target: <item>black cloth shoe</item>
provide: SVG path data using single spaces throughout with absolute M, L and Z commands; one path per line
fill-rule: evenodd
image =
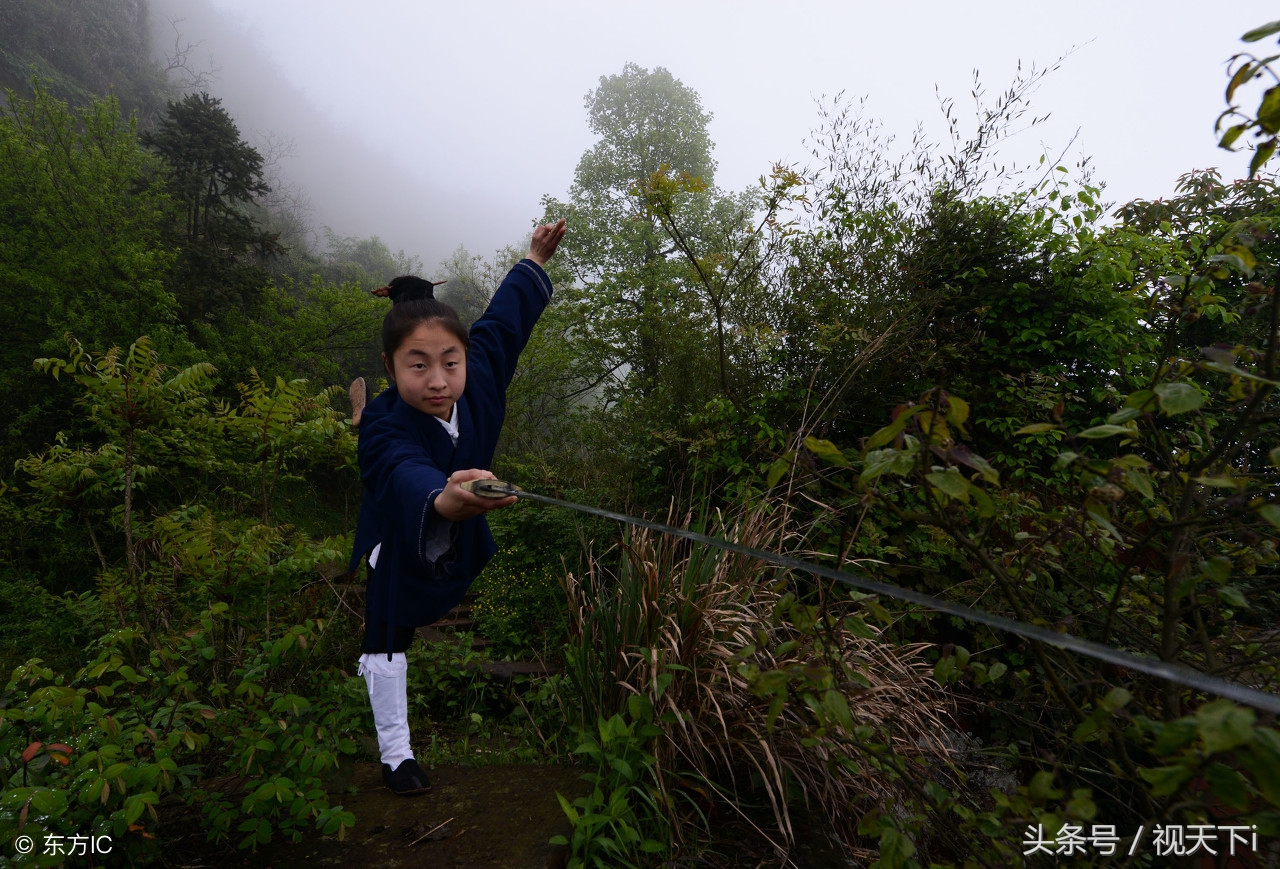
M 386 763 L 382 763 L 382 775 L 385 786 L 394 793 L 401 796 L 410 796 L 424 793 L 430 790 L 431 785 L 426 775 L 413 757 L 403 761 L 394 770 Z

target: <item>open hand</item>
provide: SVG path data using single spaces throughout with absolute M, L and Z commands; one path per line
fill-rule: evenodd
M 451 521 L 459 521 L 477 516 L 499 508 L 510 506 L 518 499 L 514 496 L 500 499 L 486 498 L 461 489 L 459 483 L 479 479 L 496 479 L 490 471 L 481 469 L 468 469 L 455 472 L 448 477 L 445 489 L 437 496 L 433 504 L 434 511 L 442 517 Z
M 566 231 L 566 222 L 563 218 L 556 223 L 541 225 L 534 230 L 532 241 L 527 257 L 542 268 L 555 252 Z

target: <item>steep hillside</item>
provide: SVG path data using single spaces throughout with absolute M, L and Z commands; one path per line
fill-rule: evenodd
M 73 103 L 84 104 L 91 95 L 115 94 L 126 112 L 135 111 L 144 118 L 163 106 L 166 93 L 165 75 L 151 55 L 148 0 L 8 0 L 0 5 L 0 86 L 28 95 L 32 78 L 39 78 L 54 95 Z
M 462 244 L 481 253 L 518 241 L 529 223 L 518 224 L 513 234 L 508 220 L 494 217 L 509 214 L 511 204 L 474 181 L 478 166 L 438 165 L 426 170 L 398 159 L 366 129 L 358 129 L 341 110 L 321 107 L 283 72 L 261 32 L 211 0 L 150 0 L 153 44 L 159 49 L 170 49 L 177 28 L 181 44 L 194 47 L 188 59 L 192 72 L 211 72 L 207 91 L 222 99 L 246 137 L 274 163 L 268 170 L 273 188 L 294 190 L 305 203 L 313 227 L 330 226 L 339 236 L 378 236 L 393 250 L 402 249 L 421 258 L 429 270 Z M 388 116 L 383 133 L 393 136 L 397 119 Z M 349 57 L 334 57 L 333 63 L 349 63 Z

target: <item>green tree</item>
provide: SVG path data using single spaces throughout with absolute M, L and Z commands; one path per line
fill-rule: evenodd
M 1098 192 L 1089 185 L 1035 181 L 1029 188 L 984 195 L 953 173 L 924 172 L 922 190 L 905 188 L 874 163 L 835 156 L 836 175 L 815 179 L 806 199 L 818 219 L 795 237 L 784 310 L 791 375 L 813 373 L 805 432 L 829 431 L 837 443 L 810 436 L 774 468 L 768 483 L 786 482 L 785 505 L 794 510 L 800 493 L 818 504 L 806 535 L 832 557 L 881 559 L 873 573 L 947 597 L 1269 690 L 1275 684 L 1276 466 L 1277 307 L 1275 302 L 1277 186 L 1269 176 L 1224 185 L 1215 172 L 1185 175 L 1174 198 L 1124 205 L 1114 226 L 1098 227 Z M 1261 829 L 1276 829 L 1280 753 L 1275 732 L 1248 710 L 1165 682 L 911 610 L 884 616 L 901 638 L 938 641 L 936 677 L 981 709 L 980 739 L 1007 748 L 1027 783 L 994 795 L 934 792 L 929 812 L 953 813 L 992 840 L 945 855 L 970 864 L 1017 865 L 1019 856 L 999 854 L 1008 832 L 1029 823 L 1084 822 L 1095 815 L 1169 824 L 1246 816 Z M 901 834 L 902 809 L 894 817 L 866 818 L 861 833 L 881 833 L 881 862 L 893 866 L 885 833 Z M 907 822 L 923 865 L 927 832 L 950 822 L 933 814 Z M 868 431 L 870 412 L 888 425 Z
M 240 382 L 254 369 L 268 382 L 306 378 L 317 384 L 347 384 L 354 376 L 381 376 L 380 324 L 388 306 L 385 301 L 369 294 L 367 288 L 353 283 L 329 284 L 316 274 L 309 282 L 299 283 L 287 277 L 262 289 L 250 306 L 229 308 L 220 315 L 216 326 L 195 326 L 212 362 Z
M 263 160 L 258 151 L 244 142 L 234 121 L 219 100 L 200 92 L 168 104 L 166 116 L 161 119 L 156 130 L 142 135 L 141 142 L 155 151 L 165 164 L 168 187 L 182 209 L 180 229 L 181 238 L 187 245 L 212 244 L 240 252 L 270 243 L 242 209 L 270 190 L 262 177 Z
M 628 191 L 634 184 L 663 169 L 698 177 L 712 184 L 716 164 L 710 155 L 714 147 L 707 129 L 713 115 L 704 110 L 699 95 L 660 66 L 651 71 L 629 62 L 620 74 L 600 77 L 600 86 L 585 97 L 590 128 L 600 139 L 580 160 L 571 193 L 606 195 Z
M 266 281 L 266 274 L 248 258 L 254 253 L 261 259 L 282 252 L 276 235 L 259 227 L 247 208 L 271 189 L 263 179 L 263 158 L 257 150 L 243 141 L 232 117 L 217 98 L 201 93 L 188 95 L 178 102 L 170 102 L 155 131 L 144 133 L 140 140 L 161 158 L 166 184 L 175 204 L 174 233 L 183 253 L 178 274 L 179 295 L 190 321 L 202 319 L 222 303 L 247 301 Z
M 508 245 L 495 251 L 490 258 L 470 254 L 463 245 L 458 248 L 441 264 L 441 277 L 446 283 L 436 292 L 437 296 L 455 308 L 464 323 L 471 324 L 482 315 L 507 272 L 524 257 L 530 235 L 525 239 L 523 244 Z M 548 268 L 555 268 L 555 264 L 549 264 Z
M 421 273 L 423 265 L 419 257 L 408 255 L 403 249 L 393 252 L 379 236 L 361 237 L 340 236 L 330 228 L 324 227 L 325 249 L 320 258 L 319 272 L 333 283 L 353 283 L 368 291 L 384 285 L 395 276 Z
M 696 93 L 662 68 L 649 70 L 627 63 L 621 74 L 603 77 L 586 99 L 590 124 L 599 139 L 581 158 L 566 202 L 546 196 L 544 221 L 566 217 L 572 228 L 557 258 L 572 280 L 549 315 L 547 328 L 561 337 L 569 380 L 558 383 L 560 404 L 592 409 L 593 421 L 584 430 L 599 438 L 599 448 L 624 453 L 641 467 L 666 467 L 676 476 L 680 468 L 668 461 L 667 450 L 691 437 L 690 420 L 716 397 L 735 401 L 758 385 L 750 353 L 759 320 L 760 226 L 751 222 L 765 202 L 757 190 L 733 196 L 715 188 L 708 114 Z M 661 432 L 667 446 L 653 443 L 652 432 Z
M 707 127 L 712 116 L 703 110 L 699 96 L 661 67 L 652 72 L 628 62 L 621 74 L 601 78 L 599 87 L 586 96 L 590 127 L 599 141 L 581 157 L 566 203 L 547 196 L 544 202 L 546 219 L 566 217 L 574 229 L 560 250 L 562 264 L 585 290 L 580 301 L 594 313 L 584 321 L 584 339 L 591 349 L 587 383 L 631 377 L 642 393 L 652 392 L 665 370 L 672 371 L 698 338 L 679 327 L 697 311 L 678 307 L 685 298 L 673 262 L 677 253 L 661 229 L 657 217 L 646 208 L 642 190 L 654 173 L 693 177 L 710 187 L 715 167 Z
M 975 132 L 965 137 L 947 105 L 953 139 L 942 147 L 918 137 L 900 158 L 877 123 L 863 118 L 857 105 L 838 99 L 824 109 L 815 149 L 816 167 L 806 173 L 781 268 L 775 274 L 775 369 L 788 384 L 791 421 L 820 419 L 830 437 L 863 437 L 898 406 L 936 385 L 966 396 L 981 413 L 972 421 L 976 446 L 983 452 L 1003 448 L 1025 414 L 1054 408 L 1070 393 L 1062 412 L 1084 424 L 1101 412 L 1099 400 L 1127 371 L 1149 370 L 1156 343 L 1140 322 L 1146 307 L 1144 260 L 1159 256 L 1132 231 L 1100 229 L 1104 206 L 1084 164 L 1074 172 L 1049 162 L 997 171 L 996 147 L 1027 109 L 1027 96 L 1044 74 L 1023 75 L 988 106 L 980 87 Z M 785 419 L 773 418 L 776 426 L 791 427 Z
M 115 100 L 94 101 L 77 111 L 39 88 L 30 102 L 14 97 L 0 116 L 0 305 L 7 333 L 0 347 L 0 418 L 6 420 L 2 453 L 10 463 L 31 446 L 50 442 L 55 428 L 70 426 L 66 399 L 36 387 L 32 359 L 59 346 L 65 331 L 75 331 L 89 347 L 100 348 L 129 343 L 148 332 L 160 347 L 171 348 L 184 342 L 176 330 L 176 301 L 163 282 L 174 256 L 163 237 L 164 194 L 159 185 L 145 181 L 153 159 L 138 145 L 134 123 L 122 119 Z

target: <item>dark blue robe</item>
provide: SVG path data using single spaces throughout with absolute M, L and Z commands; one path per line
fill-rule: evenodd
M 432 506 L 453 470 L 490 467 L 505 414 L 505 394 L 522 351 L 537 320 L 551 299 L 552 286 L 544 271 L 527 258 L 511 269 L 481 318 L 471 327 L 464 394 L 457 403 L 459 436 L 456 446 L 439 421 L 402 401 L 393 385 L 365 407 L 360 424 L 358 454 L 363 496 L 351 564 L 352 573 L 380 542 L 377 566 L 370 573 L 366 605 L 367 617 L 387 623 L 389 643 L 393 626 L 413 627 L 431 624 L 457 605 L 476 576 L 497 550 L 484 516 L 452 523 L 433 513 Z

